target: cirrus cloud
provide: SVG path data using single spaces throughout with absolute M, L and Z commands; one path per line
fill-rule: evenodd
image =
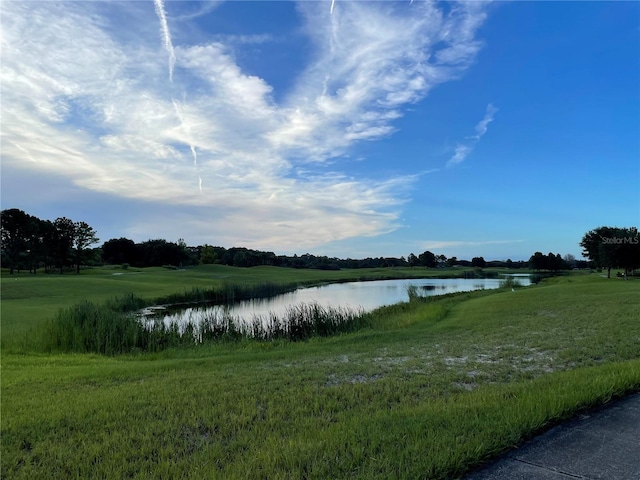
M 377 235 L 397 228 L 399 213 L 415 175 L 383 179 L 352 176 L 340 171 L 340 158 L 359 142 L 376 140 L 393 134 L 404 109 L 425 97 L 434 86 L 458 78 L 474 60 L 482 44 L 474 37 L 485 16 L 483 2 L 460 2 L 445 10 L 432 2 L 402 5 L 385 2 L 337 2 L 332 12 L 322 2 L 300 2 L 298 11 L 314 49 L 294 86 L 274 100 L 274 86 L 242 69 L 234 59 L 234 49 L 249 43 L 269 41 L 270 35 L 214 36 L 209 42 L 189 43 L 184 36 L 172 35 L 172 17 L 161 0 L 155 0 L 154 8 L 143 2 L 118 3 L 84 2 L 2 2 L 2 64 L 0 68 L 2 103 L 2 163 L 19 170 L 59 173 L 85 189 L 158 205 L 161 210 L 174 212 L 190 241 L 201 241 L 224 232 L 229 244 L 241 243 L 258 248 L 302 248 L 351 237 Z M 143 229 L 158 236 L 167 215 L 159 214 L 157 219 L 149 217 L 128 228 L 131 233 Z M 475 130 L 482 137 L 490 120 L 486 117 Z M 135 23 L 136 28 L 122 29 L 122 18 Z

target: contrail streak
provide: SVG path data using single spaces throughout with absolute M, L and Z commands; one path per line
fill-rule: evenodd
M 169 29 L 166 17 L 163 0 L 154 0 L 155 11 L 160 21 L 162 35 L 165 48 L 169 55 L 169 78 L 172 83 L 173 80 L 173 72 L 176 59 L 171 39 L 171 35 Z
M 186 122 L 180 111 L 178 102 L 172 97 L 172 103 L 174 107 L 175 112 L 182 126 L 187 138 L 185 143 L 189 145 L 193 158 L 193 163 L 194 167 L 198 172 L 197 157 L 197 153 L 196 148 L 193 142 L 190 125 Z M 199 176 L 199 190 L 202 191 L 202 181 Z
M 335 1 L 336 0 L 332 0 L 330 10 L 330 14 L 332 14 L 334 9 Z
M 180 110 L 178 102 L 172 97 L 172 102 L 176 115 L 182 126 L 187 138 L 187 142 L 184 142 L 189 145 L 194 161 L 194 166 L 197 166 L 197 154 L 195 149 L 195 145 L 193 144 L 190 125 L 186 122 Z
M 197 167 L 197 154 L 195 148 L 193 144 L 190 144 L 190 149 L 192 153 L 194 161 L 194 167 Z

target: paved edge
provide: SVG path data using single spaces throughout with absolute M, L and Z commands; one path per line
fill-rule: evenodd
M 510 450 L 496 459 L 462 477 L 466 480 L 558 480 L 562 479 L 615 480 L 640 480 L 640 431 L 640 392 L 635 392 L 589 411 L 578 414 L 575 418 L 560 424 L 526 442 L 519 447 Z

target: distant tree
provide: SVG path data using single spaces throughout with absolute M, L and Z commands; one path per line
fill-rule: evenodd
M 629 272 L 636 268 L 640 268 L 640 240 L 637 227 L 622 228 L 602 226 L 589 231 L 582 238 L 580 245 L 583 249 L 583 256 L 592 260 L 597 268 L 607 268 L 607 277 L 610 278 L 610 273 L 612 268 L 624 268 L 626 278 Z
M 536 252 L 529 258 L 529 268 L 536 270 L 548 270 L 556 272 L 560 270 L 564 270 L 568 268 L 566 263 L 559 254 L 554 254 L 550 251 L 548 255 L 545 255 L 540 252 Z
M 512 260 L 510 258 L 508 259 L 507 259 L 505 263 L 506 267 L 512 269 L 514 265 Z
M 54 257 L 61 274 L 64 272 L 64 268 L 69 262 L 72 255 L 72 251 L 74 243 L 75 233 L 76 227 L 73 221 L 65 217 L 59 217 L 54 222 L 55 234 Z
M 640 236 L 637 227 L 631 227 L 629 228 L 622 228 L 618 230 L 616 238 L 621 240 L 615 253 L 615 262 L 618 268 L 624 268 L 624 274 L 626 280 L 629 274 L 633 272 L 634 269 L 640 268 Z
M 576 266 L 576 257 L 571 254 L 566 254 L 563 258 L 563 259 L 569 268 L 575 268 Z
M 486 266 L 486 262 L 483 257 L 473 257 L 471 261 L 471 266 L 474 267 L 485 268 Z
M 410 267 L 414 267 L 420 264 L 418 257 L 413 253 L 410 253 L 408 257 L 407 256 L 407 261 Z
M 45 247 L 44 242 L 45 240 L 43 227 L 46 223 L 34 216 L 30 216 L 25 232 L 26 234 L 26 247 L 25 258 L 30 272 L 36 273 L 39 265 L 43 260 Z
M 166 265 L 181 266 L 186 259 L 184 248 L 177 244 L 163 239 L 155 239 L 137 244 L 139 255 L 138 264 L 142 266 L 162 266 Z
M 116 265 L 121 264 L 131 264 L 131 265 L 140 263 L 138 256 L 138 248 L 133 240 L 122 237 L 118 239 L 111 239 L 105 242 L 102 246 L 103 261 L 108 264 Z
M 567 264 L 561 256 L 560 253 L 554 254 L 550 252 L 548 255 L 549 260 L 548 261 L 548 267 L 555 272 L 562 270 L 566 270 L 569 268 Z
M 610 272 L 614 262 L 614 244 L 605 242 L 604 238 L 608 239 L 614 237 L 614 228 L 604 226 L 588 231 L 582 238 L 580 245 L 583 249 L 583 256 L 592 260 L 597 268 L 607 268 L 607 278 L 610 278 Z
M 213 264 L 216 260 L 216 256 L 215 251 L 213 247 L 205 244 L 201 249 L 200 258 L 200 264 Z
M 251 259 L 247 252 L 243 250 L 239 250 L 234 253 L 233 258 L 233 265 L 240 267 L 247 267 L 251 266 Z
M 453 256 L 455 257 L 449 257 L 451 258 L 447 259 L 446 264 L 447 267 L 452 267 L 456 265 L 457 263 L 457 257 Z
M 83 262 L 85 265 L 93 267 L 94 266 L 100 266 L 104 264 L 102 260 L 103 256 L 102 247 L 94 247 L 86 250 Z
M 98 242 L 99 240 L 94 229 L 85 222 L 81 221 L 75 223 L 74 227 L 73 246 L 73 250 L 76 267 L 76 273 L 80 274 L 80 266 L 85 258 L 87 248 L 93 244 Z
M 438 268 L 442 268 L 446 266 L 447 262 L 447 258 L 445 255 L 441 254 L 436 257 L 436 263 Z
M 182 250 L 182 258 L 180 266 L 187 265 L 198 265 L 199 261 L 197 249 L 188 246 L 183 238 L 179 238 L 177 244 Z
M 545 255 L 538 251 L 530 257 L 529 261 L 529 265 L 531 269 L 536 270 L 542 270 L 547 268 L 547 259 Z
M 593 262 L 592 262 L 588 260 L 576 260 L 576 266 L 575 268 L 581 269 L 585 269 L 590 268 L 593 266 Z
M 57 231 L 54 223 L 49 220 L 41 220 L 38 225 L 38 240 L 36 243 L 35 241 L 38 261 L 40 261 L 44 264 L 45 272 L 49 272 L 51 267 L 55 265 L 56 261 L 57 239 Z
M 418 256 L 420 263 L 420 265 L 424 266 L 428 268 L 432 268 L 436 266 L 436 255 L 429 251 L 425 251 Z
M 19 269 L 22 258 L 26 251 L 28 234 L 27 229 L 32 218 L 22 210 L 14 209 L 3 210 L 0 215 L 2 248 L 2 258 L 3 264 L 9 265 L 10 274 L 14 274 L 14 269 Z

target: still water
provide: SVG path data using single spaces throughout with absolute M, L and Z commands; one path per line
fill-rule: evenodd
M 237 319 L 251 320 L 256 317 L 266 317 L 274 314 L 279 317 L 283 316 L 288 308 L 295 305 L 315 303 L 325 307 L 370 311 L 383 306 L 409 301 L 407 288 L 411 285 L 416 287 L 419 295 L 428 296 L 483 289 L 494 289 L 500 286 L 504 279 L 430 279 L 409 279 L 340 283 L 308 288 L 302 288 L 292 292 L 265 299 L 248 300 L 229 306 L 200 306 L 177 310 L 172 309 L 156 314 L 156 318 L 164 316 L 164 322 L 181 324 L 207 317 L 229 315 Z M 530 281 L 528 276 L 518 276 L 517 281 L 521 286 L 528 286 Z

